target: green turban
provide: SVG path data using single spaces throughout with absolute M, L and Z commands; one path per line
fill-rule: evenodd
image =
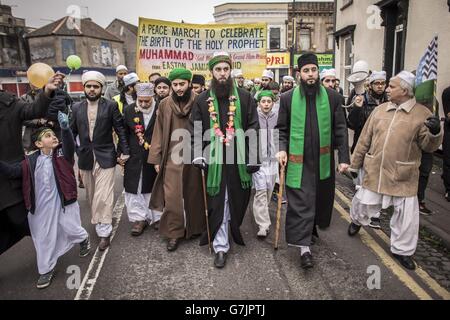
M 176 68 L 171 71 L 168 78 L 171 82 L 175 80 L 176 79 L 178 79 L 190 81 L 192 80 L 192 72 L 189 70 L 182 68 Z
M 257 98 L 258 102 L 264 97 L 269 97 L 273 100 L 275 100 L 275 96 L 271 90 L 264 90 L 260 92 Z
M 215 66 L 219 63 L 223 62 L 228 63 L 232 68 L 232 62 L 230 57 L 225 55 L 219 55 L 214 57 L 209 61 L 208 65 L 211 72 Z

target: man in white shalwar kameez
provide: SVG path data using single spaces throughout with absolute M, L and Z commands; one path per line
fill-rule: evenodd
M 125 186 L 125 204 L 127 209 L 129 221 L 134 224 L 131 233 L 134 236 L 140 236 L 148 224 L 156 227 L 161 218 L 162 212 L 149 209 L 152 188 L 157 175 L 154 166 L 147 163 L 148 154 L 149 150 L 156 118 L 158 105 L 154 98 L 154 85 L 150 83 L 138 83 L 136 87 L 137 98 L 136 103 L 129 105 L 124 111 L 124 123 L 125 131 L 130 151 L 130 158 L 125 165 L 124 188 Z
M 364 127 L 352 157 L 352 163 L 349 169 L 355 179 L 360 172 L 362 184 L 353 198 L 350 214 L 352 222 L 349 227 L 348 232 L 349 236 L 355 236 L 362 226 L 368 226 L 371 218 L 376 216 L 381 209 L 386 209 L 392 206 L 394 210 L 390 223 L 391 233 L 391 252 L 405 268 L 412 270 L 416 267 L 412 257 L 416 250 L 419 230 L 419 205 L 417 196 L 419 172 L 422 150 L 426 152 L 434 152 L 442 142 L 442 136 L 439 118 L 431 113 L 426 107 L 417 103 L 414 97 L 415 76 L 411 72 L 403 71 L 391 80 L 387 92 L 390 102 L 381 105 L 373 111 Z

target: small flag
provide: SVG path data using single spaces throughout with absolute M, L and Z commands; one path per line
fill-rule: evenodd
M 415 92 L 416 99 L 419 103 L 431 105 L 435 106 L 436 101 L 435 97 L 435 93 L 438 67 L 438 36 L 436 35 L 431 42 L 428 47 L 424 55 L 421 59 L 419 65 L 417 69 L 416 80 L 416 94 Z

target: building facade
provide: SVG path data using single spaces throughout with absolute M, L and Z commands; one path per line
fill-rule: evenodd
M 124 49 L 125 65 L 131 70 L 136 70 L 136 55 L 137 41 L 138 27 L 134 25 L 128 23 L 119 19 L 114 19 L 111 23 L 106 29 L 106 30 L 120 39 L 124 42 Z
M 450 85 L 450 60 L 445 56 L 450 49 L 450 4 L 444 0 L 432 0 L 428 1 L 416 0 L 357 0 L 335 0 L 336 28 L 335 34 L 336 48 L 335 64 L 338 73 L 343 80 L 350 74 L 354 63 L 359 60 L 366 60 L 372 70 L 385 70 L 390 77 L 403 70 L 413 71 L 417 69 L 420 60 L 435 35 L 439 37 L 438 77 L 437 82 L 437 97 L 440 104 L 443 90 Z M 350 86 L 347 81 L 341 81 L 347 94 Z
M 290 58 L 287 41 L 288 13 L 288 3 L 225 3 L 214 7 L 214 14 L 215 22 L 221 24 L 259 23 L 267 23 L 267 33 L 268 44 L 267 48 L 268 56 L 268 68 L 274 70 L 276 81 L 280 81 L 283 76 L 289 74 Z M 244 75 L 245 77 L 245 70 L 243 70 Z

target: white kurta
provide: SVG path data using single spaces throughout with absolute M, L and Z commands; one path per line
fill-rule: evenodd
M 59 257 L 63 255 L 71 249 L 74 245 L 82 242 L 88 237 L 88 233 L 81 225 L 79 204 L 76 202 L 64 208 L 59 196 L 54 174 L 51 156 L 46 156 L 41 154 L 37 161 L 34 177 L 35 177 L 35 214 L 28 213 L 28 219 L 32 238 L 36 249 L 38 269 L 40 274 L 45 274 L 53 270 Z

